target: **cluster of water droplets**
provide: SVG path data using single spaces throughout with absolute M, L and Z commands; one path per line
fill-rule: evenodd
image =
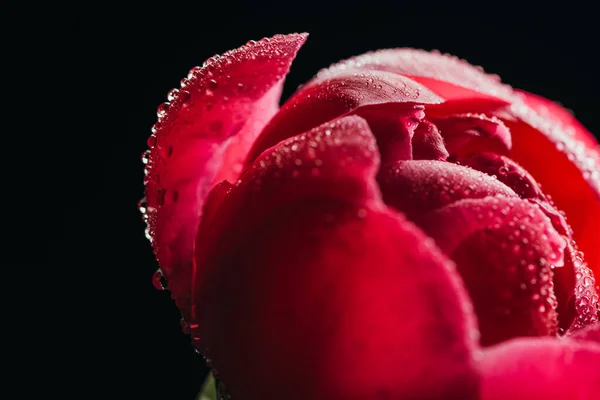
M 429 52 L 423 50 L 407 48 L 396 48 L 394 49 L 384 49 L 370 52 L 341 61 L 319 71 L 316 76 L 316 80 L 322 80 L 341 73 L 349 69 L 378 69 L 408 75 L 428 77 L 451 82 L 461 86 L 465 86 L 491 95 L 505 98 L 511 95 L 512 89 L 507 85 L 501 84 L 499 75 L 485 74 L 482 66 L 472 66 L 468 62 L 450 54 L 443 54 L 436 50 Z
M 577 319 L 573 328 L 576 329 L 582 328 L 591 323 L 598 322 L 600 315 L 600 301 L 599 297 L 600 289 L 596 284 L 596 280 L 584 259 L 584 255 L 581 251 L 573 250 L 571 255 L 575 272 L 575 305 L 577 312 Z M 571 248 L 576 249 L 574 241 Z

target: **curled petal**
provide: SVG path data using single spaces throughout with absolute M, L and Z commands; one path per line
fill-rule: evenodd
M 338 63 L 318 73 L 315 82 L 323 81 L 348 69 L 378 70 L 390 72 L 407 76 L 435 92 L 449 102 L 470 101 L 474 106 L 486 104 L 491 107 L 509 103 L 512 92 L 510 87 L 502 84 L 497 76 L 487 74 L 481 69 L 473 66 L 465 61 L 449 55 L 408 48 L 398 48 L 396 49 L 384 49 L 360 55 Z
M 230 179 L 237 174 L 248 145 L 270 117 L 276 113 L 283 80 L 296 53 L 306 39 L 306 34 L 282 35 L 252 43 L 209 60 L 201 67 L 194 68 L 182 83 L 182 89 L 170 93 L 171 103 L 161 106 L 158 113 L 159 120 L 149 141 L 150 150 L 147 168 L 148 172 L 146 186 L 148 228 L 158 261 L 169 283 L 169 287 L 183 313 L 187 315 L 193 243 L 205 197 L 217 175 Z
M 481 172 L 459 165 L 438 161 L 415 160 L 399 162 L 394 165 L 383 166 L 379 174 L 378 179 L 384 200 L 389 205 L 403 212 L 410 220 L 417 221 L 429 211 L 437 209 L 461 199 L 470 198 L 482 198 L 495 195 L 503 195 L 511 197 L 517 197 L 513 190 L 497 180 Z
M 532 108 L 527 105 L 533 102 L 529 96 L 526 102 L 516 99 L 511 106 L 510 111 L 517 121 L 504 121 L 512 132 L 513 144 L 510 157 L 524 167 L 542 186 L 546 195 L 550 196 L 558 208 L 566 213 L 568 223 L 573 228 L 575 241 L 584 253 L 591 269 L 596 273 L 600 273 L 600 246 L 597 245 L 600 232 L 600 154 L 590 135 L 577 123 L 568 118 L 564 118 L 564 113 L 554 113 L 556 105 L 552 107 L 550 113 L 542 113 L 538 106 Z
M 390 118 L 401 115 L 404 109 L 415 104 L 432 104 L 442 102 L 441 98 L 419 84 L 409 79 L 399 75 L 382 71 L 347 70 L 325 81 L 315 84 L 308 84 L 304 86 L 290 99 L 283 106 L 280 111 L 269 123 L 257 139 L 249 153 L 245 165 L 252 163 L 261 152 L 285 139 L 293 136 L 340 116 L 357 112 L 362 107 L 368 106 L 372 108 L 378 105 L 384 106 Z
M 421 121 L 414 133 L 412 141 L 412 159 L 419 160 L 431 160 L 444 161 L 448 158 L 449 154 L 445 147 L 443 138 L 435 125 L 428 121 Z
M 565 341 L 553 339 L 528 339 L 523 338 L 509 341 L 485 350 L 479 365 L 483 376 L 481 400 L 506 400 L 557 399 L 589 400 L 596 399 L 600 391 L 600 346 L 592 343 Z
M 510 187 L 522 198 L 536 198 L 546 200 L 539 185 L 527 171 L 509 158 L 499 154 L 487 152 L 481 153 L 472 153 L 466 156 L 458 157 L 457 160 L 461 165 L 465 165 L 492 176 L 496 176 L 498 180 Z
M 435 240 L 437 245 L 455 261 L 473 301 L 479 322 L 483 345 L 489 345 L 518 336 L 554 335 L 558 330 L 556 309 L 557 301 L 554 293 L 552 268 L 564 266 L 563 253 L 566 244 L 565 239 L 554 230 L 550 221 L 536 206 L 524 200 L 497 196 L 480 199 L 465 199 L 431 212 L 419 222 L 419 226 Z
M 482 150 L 492 150 L 505 154 L 509 152 L 512 145 L 511 135 L 509 130 L 502 121 L 494 117 L 488 117 L 483 114 L 460 114 L 440 118 L 436 118 L 432 120 L 436 125 L 443 136 L 446 148 L 450 154 L 468 154 L 472 152 L 479 152 Z

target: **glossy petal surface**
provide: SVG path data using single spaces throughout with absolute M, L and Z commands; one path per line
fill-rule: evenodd
M 230 179 L 240 172 L 238 168 L 247 148 L 269 118 L 276 113 L 283 80 L 297 51 L 306 39 L 305 33 L 284 36 L 280 35 L 249 44 L 218 57 L 213 57 L 202 66 L 194 68 L 182 83 L 182 89 L 170 93 L 171 103 L 161 105 L 158 112 L 159 121 L 153 128 L 154 132 L 148 142 L 151 148 L 148 159 L 146 187 L 148 229 L 157 258 L 171 290 L 184 314 L 188 307 L 184 298 L 189 298 L 191 265 L 193 243 L 205 197 L 217 175 Z
M 332 399 L 415 398 L 440 399 L 455 396 L 467 399 L 476 399 L 477 381 L 470 355 L 476 336 L 469 303 L 453 266 L 416 227 L 384 206 L 376 190 L 375 177 L 378 161 L 374 138 L 364 120 L 352 115 L 295 137 L 262 154 L 224 200 L 209 229 L 219 240 L 197 245 L 197 264 L 208 268 L 204 277 L 200 335 L 200 348 L 210 359 L 235 399 L 261 399 L 275 393 L 287 399 L 326 398 Z M 318 175 L 313 172 L 316 160 L 321 160 Z
M 552 268 L 563 266 L 563 252 L 566 245 L 565 239 L 554 230 L 549 219 L 534 205 L 524 200 L 502 197 L 488 197 L 484 199 L 464 199 L 430 213 L 418 225 L 435 240 L 437 245 L 454 260 L 471 296 L 478 317 L 483 345 L 489 345 L 518 336 L 554 335 L 558 330 L 556 309 L 557 304 L 553 289 Z
M 516 339 L 493 347 L 485 351 L 480 364 L 483 377 L 481 400 L 504 400 L 508 399 L 519 400 L 544 399 L 549 400 L 596 400 L 600 391 L 600 345 L 539 338 L 541 339 Z

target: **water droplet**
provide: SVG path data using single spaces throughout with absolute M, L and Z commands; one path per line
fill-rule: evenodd
M 141 156 L 141 160 L 143 164 L 148 164 L 149 160 L 150 151 L 149 150 L 145 150 L 147 151 L 142 152 Z
M 216 80 L 212 79 L 208 81 L 208 88 L 213 90 L 217 88 L 218 86 L 218 82 Z
M 165 102 L 161 104 L 160 104 L 157 110 L 157 116 L 159 119 L 163 118 L 167 111 L 170 104 L 169 102 Z
M 145 214 L 147 210 L 147 203 L 145 195 L 142 199 L 140 199 L 137 206 L 138 206 L 138 210 L 143 214 Z
M 170 102 L 176 99 L 178 96 L 179 89 L 174 88 L 168 92 L 167 97 L 168 101 L 170 101 Z
M 147 145 L 151 148 L 153 148 L 155 146 L 156 142 L 156 137 L 153 133 L 147 140 Z
M 167 284 L 166 280 L 163 275 L 162 271 L 159 267 L 154 273 L 152 277 L 152 282 L 156 289 L 160 290 L 164 290 L 167 288 Z

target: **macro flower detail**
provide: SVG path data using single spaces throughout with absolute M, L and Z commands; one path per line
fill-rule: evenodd
M 145 195 L 142 212 L 160 268 L 154 278 L 158 287 L 170 290 L 195 348 L 205 356 L 232 399 L 284 398 L 289 399 L 515 399 L 548 398 L 593 399 L 600 395 L 600 289 L 594 275 L 600 275 L 600 147 L 591 134 L 564 108 L 544 98 L 514 89 L 464 61 L 442 53 L 400 48 L 370 52 L 323 69 L 279 107 L 283 81 L 308 34 L 292 34 L 254 41 L 193 68 L 159 108 L 143 160 L 145 164 Z

